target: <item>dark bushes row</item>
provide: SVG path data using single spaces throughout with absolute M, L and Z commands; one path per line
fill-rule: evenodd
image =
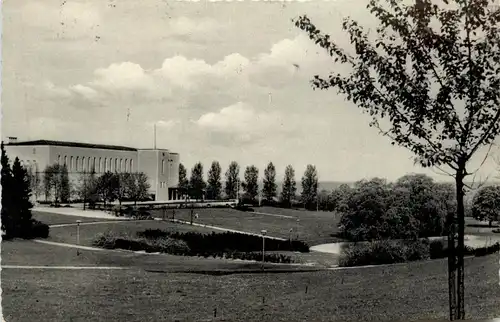
M 484 256 L 492 254 L 496 252 L 500 251 L 500 244 L 498 242 L 494 244 L 486 247 L 472 248 L 474 247 L 465 246 L 464 256 Z M 430 242 L 430 258 L 433 259 L 440 258 L 444 258 L 448 256 L 448 248 L 447 241 L 441 240 L 435 240 Z
M 48 225 L 35 219 L 31 219 L 27 225 L 19 226 L 17 227 L 16 232 L 17 232 L 15 236 L 12 236 L 8 234 L 4 235 L 3 239 L 7 240 L 18 237 L 26 239 L 43 238 L 48 238 L 50 229 Z
M 356 243 L 345 247 L 342 251 L 338 266 L 354 266 L 375 265 L 399 263 L 421 260 L 443 258 L 448 256 L 447 242 L 442 240 L 429 241 L 428 239 L 421 239 L 417 240 L 382 240 Z M 487 247 L 475 248 L 466 246 L 464 256 L 485 256 L 500 251 L 500 242 Z
M 190 255 L 190 250 L 187 244 L 183 241 L 170 238 L 163 238 L 154 240 L 142 238 L 135 238 L 123 236 L 115 236 L 109 233 L 97 235 L 92 245 L 99 247 L 109 249 L 122 249 L 134 251 L 144 251 L 149 253 L 158 252 L 167 253 L 177 255 Z
M 227 250 L 225 251 L 207 251 L 191 250 L 186 242 L 165 236 L 156 239 L 140 237 L 115 236 L 109 233 L 97 235 L 93 243 L 94 246 L 109 249 L 121 249 L 135 251 L 144 251 L 148 253 L 153 253 L 158 252 L 176 255 L 209 257 L 248 260 L 262 261 L 262 252 L 244 252 Z M 265 254 L 264 262 L 281 263 L 292 263 L 291 257 L 281 254 Z
M 194 252 L 202 253 L 207 251 L 211 252 L 231 250 L 245 252 L 259 251 L 262 250 L 262 237 L 258 236 L 231 232 L 204 234 L 193 232 L 182 233 L 174 232 L 170 232 L 158 229 L 149 229 L 137 233 L 137 236 L 152 239 L 168 237 L 185 241 Z M 309 252 L 309 246 L 305 242 L 297 240 L 287 241 L 266 238 L 265 245 L 265 249 L 271 251 L 290 251 Z

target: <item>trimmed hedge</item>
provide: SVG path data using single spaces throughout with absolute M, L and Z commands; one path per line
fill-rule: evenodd
M 187 244 L 180 240 L 176 240 L 168 237 L 154 240 L 143 238 L 133 238 L 126 236 L 116 236 L 109 232 L 107 233 L 98 235 L 93 242 L 93 246 L 109 249 L 122 249 L 134 251 L 144 251 L 148 253 L 159 252 L 177 255 L 190 255 L 190 250 Z
M 231 250 L 243 252 L 262 251 L 262 237 L 258 236 L 231 232 L 204 234 L 193 232 L 182 233 L 165 231 L 158 229 L 148 229 L 141 232 L 137 232 L 137 236 L 152 239 L 168 237 L 185 241 L 189 246 L 193 252 L 202 253 L 207 251 L 211 252 Z M 309 252 L 309 246 L 305 242 L 297 240 L 287 241 L 266 238 L 265 243 L 265 247 L 266 251 L 290 251 Z
M 154 238 L 119 236 L 109 233 L 100 234 L 94 239 L 93 246 L 109 249 L 121 249 L 135 251 L 144 251 L 148 253 L 158 252 L 176 255 L 191 256 L 195 256 L 232 259 L 262 261 L 262 252 L 244 252 L 225 250 L 227 251 L 194 251 L 190 249 L 186 242 L 165 236 L 158 238 Z M 291 257 L 281 254 L 265 254 L 264 262 L 281 263 L 292 263 Z
M 415 241 L 403 240 L 381 240 L 369 242 L 361 242 L 346 246 L 342 251 L 339 262 L 339 266 L 359 266 L 372 265 L 391 264 L 430 259 L 446 258 L 448 255 L 447 242 L 442 240 L 429 241 L 428 239 L 420 239 Z M 500 243 L 497 243 L 487 247 L 473 248 L 465 245 L 465 256 L 476 256 L 476 257 L 489 255 L 500 251 Z
M 430 259 L 428 241 L 424 240 L 409 241 L 393 240 L 379 240 L 377 241 L 356 243 L 345 247 L 342 251 L 339 261 L 339 266 L 345 267 L 350 266 L 378 265 L 383 264 L 404 263 L 402 262 Z
M 472 248 L 474 247 L 465 246 L 465 250 L 464 255 L 467 256 L 475 256 L 477 257 L 489 255 L 500 251 L 500 244 L 498 242 L 494 244 L 486 247 Z M 430 255 L 432 259 L 443 258 L 448 257 L 448 252 L 447 241 L 441 240 L 435 240 L 430 243 Z

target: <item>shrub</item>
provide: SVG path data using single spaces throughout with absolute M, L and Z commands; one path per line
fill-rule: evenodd
M 214 252 L 215 251 L 224 251 L 229 250 L 247 252 L 262 250 L 262 237 L 232 232 L 205 234 L 194 232 L 181 233 L 164 231 L 157 229 L 149 229 L 138 233 L 137 236 L 152 239 L 168 237 L 185 241 L 189 246 L 193 252 L 201 254 L 206 251 Z M 292 251 L 309 252 L 309 247 L 305 242 L 296 240 L 292 241 L 284 241 L 266 238 L 265 249 L 271 251 Z
M 345 247 L 342 251 L 339 262 L 339 266 L 354 266 L 373 265 L 386 264 L 401 263 L 409 261 L 421 260 L 429 258 L 429 245 L 427 240 L 404 241 L 396 240 L 381 240 L 377 241 L 356 243 Z
M 135 251 L 158 252 L 167 253 L 177 255 L 186 255 L 190 254 L 190 250 L 186 243 L 180 240 L 176 240 L 168 237 L 154 240 L 153 239 L 139 238 L 135 238 L 127 236 L 117 236 L 111 233 L 106 233 L 104 234 L 100 234 L 94 239 L 93 244 L 94 246 L 108 249 L 122 249 Z
M 498 229 L 493 229 L 492 232 L 495 233 L 500 233 L 500 228 L 496 228 Z
M 42 222 L 32 219 L 31 220 L 31 224 L 27 232 L 26 233 L 26 237 L 24 238 L 48 238 L 50 229 L 48 225 Z

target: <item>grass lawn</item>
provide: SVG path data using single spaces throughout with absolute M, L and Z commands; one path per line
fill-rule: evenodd
M 292 211 L 301 220 L 298 224 L 295 218 L 288 218 L 265 215 L 239 211 L 227 208 L 214 208 L 208 209 L 194 209 L 194 213 L 199 213 L 199 218 L 192 220 L 199 223 L 260 234 L 261 230 L 266 229 L 268 235 L 276 237 L 286 238 L 290 238 L 290 229 L 293 229 L 292 238 L 296 238 L 298 229 L 299 239 L 306 241 L 312 246 L 313 245 L 336 241 L 339 239 L 329 236 L 338 230 L 337 225 L 338 219 L 336 219 L 333 213 L 324 212 Z M 190 221 L 190 209 L 175 209 L 175 218 L 186 221 Z M 283 210 L 269 207 L 264 207 L 260 208 L 255 208 L 256 211 L 265 213 L 278 214 L 277 211 Z M 162 217 L 164 211 L 160 210 L 156 210 L 152 213 L 158 217 Z M 173 210 L 167 210 L 166 213 L 167 218 L 172 218 Z M 286 210 L 288 216 L 290 210 Z
M 2 269 L 2 300 L 3 312 L 6 321 L 142 321 L 213 320 L 213 310 L 217 308 L 217 317 L 233 321 L 316 321 L 323 320 L 354 321 L 407 320 L 448 318 L 448 307 L 446 261 L 419 262 L 387 267 L 302 273 L 274 274 L 242 274 L 222 276 L 215 276 L 174 272 L 164 273 L 153 273 L 142 270 L 146 266 L 154 266 L 152 262 L 159 261 L 156 266 L 174 266 L 203 265 L 207 268 L 215 262 L 227 266 L 224 262 L 193 258 L 178 258 L 174 256 L 143 256 L 128 254 L 129 258 L 121 259 L 122 263 L 129 261 L 133 267 L 129 270 L 98 271 Z M 500 288 L 498 284 L 498 255 L 466 260 L 466 318 L 485 319 L 500 316 Z M 41 244 L 40 253 L 57 252 L 51 257 L 53 262 L 73 255 L 61 254 L 71 250 L 60 247 L 56 250 Z M 108 259 L 101 259 L 101 265 L 121 262 L 113 255 L 92 255 Z M 48 260 L 35 255 L 38 250 L 34 249 L 25 256 L 31 265 L 38 260 Z M 1 245 L 4 249 L 22 244 L 21 250 L 34 242 L 15 242 L 7 246 Z M 3 264 L 11 264 L 12 253 L 2 254 Z M 144 264 L 144 258 L 149 258 L 150 265 Z M 178 259 L 189 260 L 181 264 Z
M 115 222 L 111 221 L 104 223 L 85 225 L 80 225 L 80 245 L 88 246 L 92 246 L 92 242 L 99 233 L 104 233 L 108 231 L 118 234 L 125 234 L 129 236 L 135 236 L 136 232 L 148 229 L 160 229 L 175 232 L 186 232 L 193 231 L 203 233 L 210 233 L 214 230 L 207 228 L 174 223 L 168 221 L 146 220 L 136 220 L 138 221 L 122 222 Z M 77 232 L 77 226 L 54 227 L 51 227 L 49 237 L 47 240 L 57 242 L 76 244 Z

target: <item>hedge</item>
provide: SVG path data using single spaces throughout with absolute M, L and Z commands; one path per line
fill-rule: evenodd
M 100 234 L 94 239 L 93 246 L 109 249 L 121 249 L 135 251 L 144 251 L 148 253 L 161 252 L 175 255 L 208 257 L 234 259 L 262 261 L 262 252 L 245 252 L 225 250 L 211 251 L 207 250 L 203 251 L 194 251 L 190 249 L 186 242 L 166 236 L 159 238 L 132 237 L 126 236 L 116 236 L 110 232 L 104 234 Z M 292 263 L 291 257 L 281 254 L 265 254 L 264 262 L 283 263 Z
M 210 252 L 231 250 L 245 252 L 262 251 L 262 237 L 258 236 L 231 232 L 204 234 L 193 232 L 182 233 L 165 231 L 158 229 L 148 229 L 141 232 L 137 232 L 137 236 L 152 239 L 168 237 L 185 241 L 189 246 L 193 252 L 202 253 L 208 251 Z M 266 238 L 265 243 L 265 249 L 271 251 L 290 251 L 309 252 L 309 247 L 305 242 L 297 240 L 287 241 Z
M 420 239 L 415 241 L 401 240 L 380 240 L 368 242 L 361 242 L 346 246 L 342 249 L 339 261 L 339 266 L 359 266 L 370 265 L 391 264 L 430 259 L 445 258 L 448 256 L 447 242 L 442 240 L 429 241 L 428 239 Z M 484 256 L 495 253 L 500 251 L 500 242 L 487 247 L 473 248 L 466 245 L 464 256 Z

